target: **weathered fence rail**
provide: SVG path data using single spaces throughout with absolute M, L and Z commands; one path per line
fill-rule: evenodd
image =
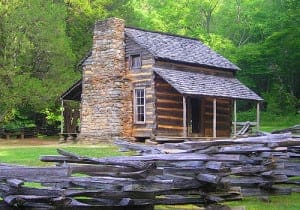
M 54 162 L 59 165 L 55 167 L 29 167 L 0 164 L 0 195 L 3 200 L 0 204 L 1 209 L 19 208 L 26 209 L 140 209 L 149 209 L 158 204 L 189 204 L 206 205 L 217 202 L 242 199 L 243 196 L 258 196 L 274 194 L 288 194 L 293 191 L 298 191 L 300 180 L 288 178 L 300 176 L 300 139 L 292 138 L 290 134 L 275 134 L 271 135 L 232 140 L 233 139 L 210 141 L 176 143 L 150 146 L 122 141 L 115 142 L 124 150 L 134 150 L 140 155 L 132 156 L 100 158 L 84 157 L 62 150 L 58 149 L 59 155 L 42 156 L 41 161 Z M 28 185 L 27 183 L 37 183 Z

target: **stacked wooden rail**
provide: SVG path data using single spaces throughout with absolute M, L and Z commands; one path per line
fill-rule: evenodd
M 244 196 L 257 196 L 275 194 L 289 194 L 295 186 L 299 184 L 298 180 L 289 181 L 288 176 L 300 176 L 300 165 L 299 161 L 300 153 L 300 140 L 291 138 L 291 134 L 276 134 L 266 136 L 232 140 L 233 139 L 223 140 L 179 143 L 178 144 L 150 145 L 137 144 L 120 141 L 116 143 L 126 150 L 133 150 L 139 152 L 139 155 L 118 157 L 98 158 L 82 157 L 63 150 L 57 150 L 60 155 L 52 156 L 41 156 L 42 161 L 58 163 L 59 166 L 42 168 L 4 165 L 0 165 L 0 195 L 3 200 L 0 204 L 0 209 L 9 209 L 13 207 L 19 207 L 23 209 L 121 209 L 152 209 L 155 204 L 188 204 L 207 205 L 213 203 L 240 199 Z M 32 182 L 40 184 L 34 187 L 25 183 Z

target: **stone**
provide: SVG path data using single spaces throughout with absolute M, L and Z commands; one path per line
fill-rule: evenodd
M 125 138 L 131 136 L 131 117 L 129 115 L 133 112 L 131 98 L 131 91 L 129 82 L 123 79 L 126 75 L 125 66 L 125 27 L 124 20 L 115 18 L 111 18 L 104 21 L 100 21 L 95 24 L 91 59 L 93 62 L 83 63 L 83 69 L 81 115 L 81 128 L 78 140 L 82 143 L 92 143 L 109 142 L 119 137 Z

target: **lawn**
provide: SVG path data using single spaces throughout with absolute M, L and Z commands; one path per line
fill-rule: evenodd
M 34 166 L 40 166 L 53 165 L 53 163 L 44 163 L 38 160 L 41 155 L 53 155 L 57 154 L 56 149 L 61 148 L 81 155 L 88 156 L 98 157 L 113 156 L 124 155 L 124 153 L 119 152 L 117 146 L 110 144 L 88 145 L 81 145 L 69 143 L 67 144 L 58 144 L 56 139 L 51 140 L 36 139 L 26 140 L 4 140 L 0 139 L 0 162 Z M 256 198 L 247 198 L 242 201 L 232 202 L 228 202 L 224 204 L 228 205 L 232 207 L 237 206 L 245 206 L 247 210 L 287 210 L 285 209 L 293 210 L 300 209 L 300 193 L 293 193 L 292 195 L 286 196 L 271 196 L 268 203 L 261 201 Z M 154 209 L 161 210 L 174 209 L 183 209 L 188 210 L 195 209 L 200 209 L 199 207 L 191 205 L 184 205 L 182 206 L 158 206 Z
M 275 130 L 278 130 L 294 126 L 295 125 L 300 124 L 300 114 L 292 114 L 278 115 L 266 112 L 261 112 L 261 117 L 260 128 L 262 131 L 271 132 Z M 244 122 L 249 121 L 256 122 L 256 111 L 257 110 L 253 109 L 245 112 L 239 112 L 237 118 L 239 122 Z
M 55 139 L 50 140 L 36 139 L 26 139 L 22 140 L 0 140 L 0 162 L 5 163 L 19 164 L 33 166 L 38 166 L 53 165 L 53 163 L 45 163 L 40 161 L 39 158 L 42 155 L 59 155 L 56 151 L 57 147 L 74 153 L 85 156 L 99 157 L 114 156 L 119 156 L 123 154 L 118 151 L 118 147 L 112 144 L 92 145 L 82 145 L 69 143 L 67 144 L 58 144 L 58 141 Z M 8 142 L 11 141 L 11 144 Z

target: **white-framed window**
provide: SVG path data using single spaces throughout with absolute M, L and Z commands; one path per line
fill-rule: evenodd
M 141 67 L 141 57 L 138 53 L 138 55 L 131 55 L 130 58 L 130 62 L 131 60 L 130 64 L 130 68 L 133 69 L 140 69 Z
M 134 91 L 134 122 L 138 124 L 144 124 L 145 122 L 145 107 L 146 109 L 145 100 L 145 88 L 135 88 Z

